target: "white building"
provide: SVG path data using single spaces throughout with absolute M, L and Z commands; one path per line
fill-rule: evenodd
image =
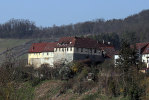
M 59 41 L 58 41 L 54 43 L 36 43 L 32 44 L 32 45 L 29 51 L 28 56 L 28 63 L 29 65 L 33 65 L 37 67 L 39 67 L 43 64 L 49 64 L 52 68 L 56 62 L 57 63 L 64 61 L 63 62 L 65 63 L 77 60 L 79 60 L 89 59 L 93 62 L 101 62 L 103 61 L 105 57 L 112 57 L 114 51 L 115 51 L 113 46 L 109 44 L 106 44 L 100 43 L 95 40 L 89 38 L 71 37 L 62 37 L 64 38 L 60 38 Z M 107 51 L 108 53 L 108 54 L 106 53 Z
M 146 67 L 149 68 L 149 43 L 136 43 L 136 48 L 138 51 L 140 61 L 141 61 L 145 63 L 146 63 Z M 114 57 L 115 65 L 116 63 L 119 58 L 119 54 L 117 52 L 114 56 Z M 132 47 L 132 46 L 131 45 L 131 47 Z
M 56 45 L 56 43 L 33 43 L 29 50 L 28 57 L 28 63 L 29 65 L 33 65 L 37 68 L 41 66 L 43 64 L 47 64 L 51 67 L 53 67 L 53 64 L 54 60 L 53 62 L 54 54 L 54 48 Z

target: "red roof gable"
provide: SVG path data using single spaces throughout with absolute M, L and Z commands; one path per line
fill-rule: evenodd
M 145 42 L 147 43 L 136 43 L 136 49 L 138 49 L 138 50 L 143 48 L 144 47 L 148 44 L 149 44 L 149 42 Z
M 56 43 L 33 43 L 29 50 L 29 53 L 34 53 L 47 52 L 54 52 L 54 48 L 56 45 Z
M 146 48 L 149 48 L 147 47 L 149 44 L 149 42 L 144 42 L 146 43 L 136 43 L 136 45 L 135 45 L 137 50 L 141 50 L 140 51 L 141 54 L 148 53 L 149 53 L 149 52 L 147 52 Z M 131 45 L 131 48 L 134 48 L 134 45 Z
M 142 54 L 149 54 L 149 44 L 146 45 L 148 46 L 145 46 L 144 50 L 143 50 Z

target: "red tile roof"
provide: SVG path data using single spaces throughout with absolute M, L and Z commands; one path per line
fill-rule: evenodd
M 147 43 L 136 43 L 136 49 L 138 49 L 138 50 L 143 48 L 144 47 L 148 44 L 149 44 L 149 42 L 145 42 Z
M 136 45 L 135 45 L 137 50 L 140 50 L 140 53 L 143 54 L 148 54 L 149 52 L 149 50 L 146 48 L 149 48 L 148 44 L 149 46 L 149 42 L 144 42 L 146 43 L 136 43 Z M 134 48 L 134 45 L 131 45 L 131 48 Z
M 149 44 L 147 44 L 144 49 L 142 53 L 143 54 L 149 54 Z
M 63 37 L 61 38 L 60 38 L 58 42 L 48 43 L 33 43 L 30 49 L 29 50 L 30 53 L 46 52 L 54 52 L 54 49 L 55 47 L 60 48 L 72 47 L 83 48 L 90 48 L 101 49 L 107 52 L 107 53 L 110 58 L 113 54 L 114 48 L 112 45 L 100 43 L 97 41 L 89 38 L 73 37 Z
M 34 53 L 47 52 L 53 52 L 54 50 L 55 45 L 56 47 L 56 43 L 52 42 L 54 43 L 33 43 L 29 50 L 29 53 Z
M 50 42 L 52 43 L 47 43 L 47 44 L 44 49 L 43 51 L 46 52 L 54 52 L 54 48 L 56 47 L 57 43 L 58 42 Z
M 106 56 L 110 58 L 112 58 L 114 56 L 115 52 L 115 48 L 112 46 L 108 47 L 103 47 L 102 49 L 106 52 Z
M 60 47 L 71 47 L 86 48 L 95 48 L 99 49 L 99 45 L 97 41 L 89 38 L 74 37 L 62 37 L 64 38 L 60 38 L 60 40 L 59 40 L 57 45 L 58 49 Z

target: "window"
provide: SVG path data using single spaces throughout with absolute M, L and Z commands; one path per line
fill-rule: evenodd
M 90 49 L 90 53 L 92 53 L 92 49 Z
M 72 51 L 72 47 L 70 47 L 70 51 Z
M 68 47 L 67 50 L 68 52 Z
M 63 53 L 64 52 L 64 48 L 62 48 Z
M 83 52 L 83 48 L 81 48 L 81 52 Z
M 49 55 L 49 53 L 46 54 Z
M 55 51 L 57 51 L 57 48 L 55 48 Z
M 95 48 L 94 53 L 96 53 L 97 52 Z
M 79 50 L 79 48 L 76 48 L 77 53 Z
M 59 51 L 61 51 L 61 48 L 59 48 Z

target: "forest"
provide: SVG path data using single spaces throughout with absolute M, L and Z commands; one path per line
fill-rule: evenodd
M 82 22 L 74 24 L 64 25 L 58 26 L 54 25 L 51 27 L 40 27 L 36 26 L 35 22 L 23 19 L 11 19 L 7 22 L 2 24 L 0 24 L 0 38 L 17 38 L 22 39 L 31 38 L 51 38 L 67 36 L 90 36 L 104 39 L 113 43 L 114 43 L 121 40 L 122 38 L 125 39 L 131 43 L 142 42 L 148 41 L 149 37 L 149 10 L 145 10 L 141 12 L 140 13 L 129 16 L 127 18 L 121 19 L 112 19 L 110 20 L 98 19 L 90 21 Z

